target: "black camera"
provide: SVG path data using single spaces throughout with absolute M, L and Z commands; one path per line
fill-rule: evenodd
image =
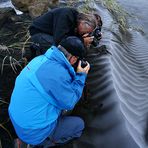
M 79 58 L 75 64 L 73 66 L 76 72 L 79 62 L 80 60 L 81 62 L 81 67 L 84 68 L 87 66 L 87 63 L 85 59 L 83 58 L 84 59 L 80 58 Z
M 102 35 L 101 34 L 101 27 L 97 27 L 92 31 L 94 32 L 89 33 L 89 36 L 94 36 L 94 38 L 92 42 L 92 45 L 96 47 L 97 46 L 99 45 L 99 40 L 100 40 Z
M 81 59 L 81 67 L 84 68 L 87 66 L 87 62 L 83 59 Z

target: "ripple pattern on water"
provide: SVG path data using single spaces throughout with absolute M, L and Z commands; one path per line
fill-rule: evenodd
M 104 39 L 100 40 L 102 45 L 106 45 L 111 53 L 111 55 L 107 54 L 101 55 L 93 51 L 88 54 L 88 60 L 91 65 L 91 69 L 87 81 L 87 91 L 89 92 L 87 95 L 87 99 L 83 105 L 79 109 L 80 116 L 85 120 L 86 126 L 84 133 L 78 141 L 74 143 L 74 148 L 79 148 L 83 147 L 90 148 L 90 147 L 95 148 L 148 148 L 146 141 L 146 137 L 148 126 L 148 57 L 147 40 L 140 34 L 136 32 L 129 32 L 121 37 L 120 33 L 115 34 L 109 30 L 111 20 L 108 13 L 107 15 L 103 10 L 104 15 L 103 18 L 105 34 Z

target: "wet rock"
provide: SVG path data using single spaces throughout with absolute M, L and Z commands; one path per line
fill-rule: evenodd
M 34 5 L 28 6 L 28 10 L 31 17 L 34 18 L 39 16 L 48 11 L 48 5 L 45 3 L 39 2 L 41 3 L 38 2 L 36 3 L 32 4 Z
M 2 24 L 6 24 L 5 23 L 10 17 L 11 16 L 15 14 L 15 12 L 13 8 L 11 8 L 7 7 L 9 8 L 0 8 L 0 28 L 4 25 Z
M 28 11 L 28 7 L 31 3 L 32 0 L 11 0 L 12 4 L 19 10 L 23 12 L 27 12 Z
M 50 8 L 54 8 L 58 6 L 59 4 L 59 0 L 50 0 L 49 2 L 49 6 Z
M 33 18 L 39 16 L 49 10 L 48 9 L 48 8 L 52 8 L 56 7 L 59 3 L 59 0 L 11 0 L 14 6 L 19 10 L 23 12 L 29 12 L 30 16 Z

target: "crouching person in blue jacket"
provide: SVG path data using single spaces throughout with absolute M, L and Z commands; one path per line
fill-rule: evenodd
M 84 123 L 82 119 L 78 117 L 74 116 L 62 116 L 61 114 L 63 110 L 72 110 L 81 97 L 87 74 L 90 68 L 88 61 L 86 67 L 82 68 L 81 66 L 81 62 L 80 60 L 75 73 L 73 65 L 77 62 L 78 58 L 83 58 L 85 51 L 83 44 L 77 37 L 71 36 L 61 41 L 58 47 L 53 46 L 47 50 L 45 54 L 37 57 L 32 60 L 22 71 L 19 75 L 16 80 L 9 107 L 9 112 L 10 118 L 12 122 L 16 132 L 19 138 L 26 143 L 36 146 L 49 147 L 54 146 L 65 143 L 74 138 L 80 137 L 84 128 Z

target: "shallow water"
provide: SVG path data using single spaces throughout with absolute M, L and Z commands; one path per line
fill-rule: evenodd
M 102 55 L 95 53 L 90 53 L 88 56 L 88 60 L 91 65 L 91 70 L 88 76 L 87 82 L 89 91 L 88 102 L 89 109 L 79 109 L 81 115 L 85 119 L 86 123 L 86 128 L 84 134 L 75 145 L 75 148 L 87 147 L 98 148 L 148 148 L 148 45 L 147 47 L 148 39 L 148 12 L 148 0 L 118 0 L 118 4 L 127 11 L 130 15 L 126 15 L 127 25 L 126 31 L 121 31 L 119 28 L 119 24 L 116 20 L 118 15 L 113 17 L 111 13 L 104 7 L 99 5 L 93 5 L 93 8 L 96 8 L 98 12 L 103 18 L 103 37 L 99 45 L 106 45 L 108 49 L 111 53 L 111 55 Z
M 10 7 L 14 8 L 14 9 L 17 15 L 18 13 L 18 15 L 21 14 L 22 14 L 22 12 L 18 10 L 15 9 L 12 3 L 10 2 L 12 1 L 7 0 L 3 0 L 1 1 L 0 2 L 0 8 L 9 7 Z
M 11 1 L 6 0 L 4 1 L 0 1 L 0 8 L 7 7 L 13 7 L 12 3 L 11 2 Z
M 122 34 L 118 29 L 118 24 L 112 20 L 112 24 L 110 21 L 111 19 L 109 18 L 110 14 L 108 13 L 103 16 L 104 20 L 104 27 L 112 31 L 105 32 L 105 30 L 104 34 L 109 33 L 111 38 L 105 35 L 103 39 L 108 46 L 110 51 L 111 51 L 112 55 L 110 59 L 110 65 L 112 77 L 113 85 L 114 83 L 114 88 L 116 92 L 120 106 L 120 110 L 123 114 L 127 130 L 139 147 L 144 148 L 148 147 L 146 142 L 147 136 L 146 136 L 148 131 L 146 131 L 148 124 L 147 120 L 148 118 L 148 44 L 147 46 L 148 40 L 148 0 L 135 0 L 137 1 L 129 0 L 118 0 L 118 2 L 126 11 L 132 15 L 132 16 L 127 17 L 128 24 L 129 26 L 127 34 Z M 136 28 L 140 28 L 139 30 Z
M 114 49 L 112 49 L 113 57 L 111 63 L 113 71 L 113 75 L 115 82 L 115 87 L 121 102 L 121 109 L 127 121 L 128 130 L 139 146 L 143 148 L 148 147 L 147 143 L 145 141 L 145 136 L 147 131 L 146 131 L 148 124 L 147 120 L 148 118 L 148 44 L 147 46 L 148 40 L 148 0 L 138 0 L 134 1 L 130 0 L 123 0 L 118 2 L 130 13 L 134 15 L 134 18 L 130 17 L 129 16 L 128 21 L 131 26 L 142 27 L 143 33 L 137 31 L 133 29 L 128 29 L 131 37 L 127 40 L 125 35 L 123 38 L 123 44 L 118 44 L 113 42 Z

